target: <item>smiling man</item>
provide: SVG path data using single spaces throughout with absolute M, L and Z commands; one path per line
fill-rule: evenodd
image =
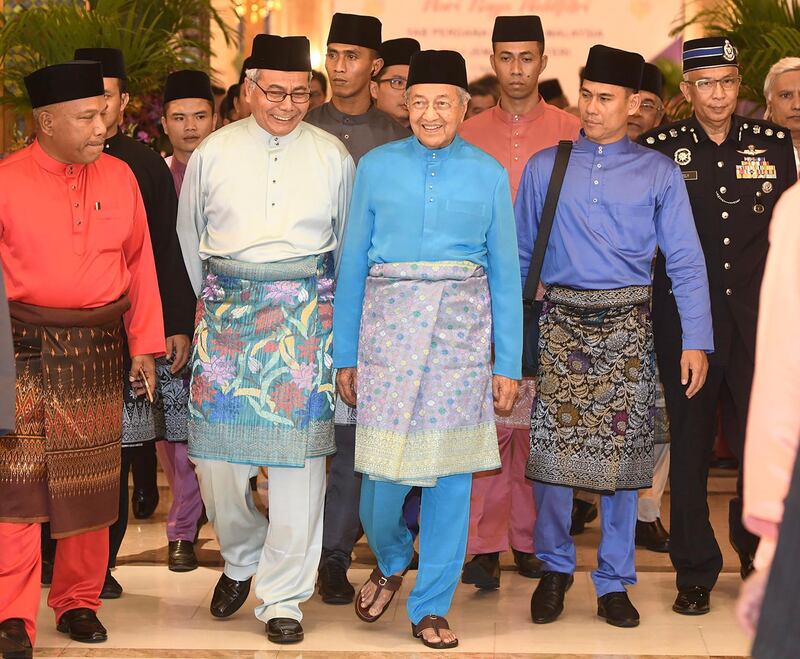
M 545 572 L 531 599 L 531 614 L 534 624 L 551 623 L 561 614 L 576 565 L 576 549 L 570 534 L 573 487 L 601 494 L 602 537 L 598 551 L 598 566 L 592 575 L 598 599 L 597 613 L 613 626 L 628 627 L 639 625 L 639 615 L 627 596 L 626 586 L 636 582 L 634 539 L 638 489 L 651 486 L 653 463 L 653 422 L 651 414 L 655 393 L 653 339 L 649 321 L 651 267 L 657 245 L 666 256 L 683 330 L 683 352 L 674 358 L 688 397 L 694 396 L 703 386 L 707 365 L 706 351 L 713 350 L 710 305 L 703 256 L 678 166 L 628 140 L 628 118 L 637 112 L 644 60 L 640 55 L 596 44 L 590 50 L 580 91 L 581 134 L 572 148 L 540 276 L 546 291 L 540 326 L 537 396 L 532 417 L 530 457 L 526 474 L 533 480 L 538 515 L 533 541 Z M 522 281 L 526 279 L 557 151 L 551 147 L 534 156 L 526 166 L 515 205 Z
M 678 318 L 675 295 L 675 281 L 661 254 L 657 260 L 653 290 L 653 321 L 660 374 L 664 388 L 671 435 L 670 491 L 671 495 L 670 556 L 676 572 L 678 594 L 672 609 L 688 616 L 710 611 L 710 595 L 724 562 L 710 522 L 707 498 L 709 463 L 720 411 L 726 440 L 741 464 L 754 363 L 759 292 L 769 246 L 768 234 L 772 210 L 779 197 L 797 178 L 790 131 L 772 123 L 734 115 L 741 81 L 735 47 L 726 37 L 708 37 L 683 43 L 684 78 L 680 89 L 695 111 L 689 119 L 664 126 L 642 136 L 639 142 L 668 156 L 680 166 L 704 252 L 711 295 L 715 352 L 710 358 L 708 382 L 701 395 L 688 400 L 676 364 L 685 335 Z M 731 500 L 729 512 L 730 539 L 739 557 L 743 577 L 751 571 L 758 540 L 742 526 L 742 473 L 740 468 L 736 496 Z
M 106 100 L 100 63 L 76 60 L 43 68 L 24 78 L 38 134 L 33 144 L 5 158 L 0 165 L 0 252 L 9 301 L 16 357 L 16 425 L 14 433 L 0 437 L 0 648 L 6 657 L 31 657 L 40 600 L 40 522 L 49 521 L 53 538 L 59 539 L 48 603 L 54 611 L 58 630 L 78 642 L 95 643 L 107 640 L 107 632 L 96 616 L 107 567 L 110 526 L 118 516 L 124 327 L 130 359 L 127 375 L 137 396 L 145 394 L 144 376 L 152 391 L 156 384 L 154 357 L 164 354 L 164 326 L 147 220 L 137 182 L 128 165 L 104 153 Z
M 308 38 L 257 35 L 246 76 L 252 116 L 224 127 L 207 138 L 191 156 L 180 197 L 178 231 L 192 284 L 200 298 L 191 365 L 189 454 L 195 464 L 205 508 L 218 536 L 225 567 L 211 601 L 212 616 L 228 618 L 243 605 L 255 575 L 258 618 L 265 623 L 269 640 L 280 644 L 303 640 L 300 604 L 312 596 L 321 552 L 326 456 L 334 452 L 331 315 L 335 255 L 344 227 L 354 171 L 353 161 L 338 139 L 302 121 L 310 100 L 310 48 Z M 270 508 L 269 521 L 255 508 L 249 482 L 262 465 L 268 467 Z
M 493 410 L 508 414 L 515 398 L 521 365 L 521 289 L 517 274 L 513 213 L 507 174 L 497 161 L 456 135 L 469 101 L 464 57 L 454 51 L 421 51 L 411 59 L 407 96 L 413 137 L 380 147 L 365 157 L 359 167 L 345 240 L 334 321 L 338 392 L 350 406 L 359 403 L 355 465 L 362 475 L 360 518 L 378 565 L 357 597 L 356 612 L 364 622 L 374 622 L 384 613 L 413 556 L 413 537 L 402 516 L 403 503 L 412 486 L 422 487 L 419 572 L 406 606 L 414 635 L 432 648 L 452 648 L 459 642 L 445 619 L 458 583 L 466 548 L 472 473 L 500 466 Z M 495 348 L 494 365 L 490 361 L 492 334 Z
M 306 122 L 319 127 L 340 139 L 357 165 L 361 157 L 373 148 L 409 135 L 409 131 L 375 106 L 370 96 L 370 80 L 384 66 L 379 54 L 382 24 L 376 17 L 337 13 L 333 16 L 329 32 L 325 64 L 332 91 L 332 100 L 306 114 Z M 360 478 L 353 469 L 355 438 L 356 409 L 347 405 L 339 396 L 336 405 L 336 453 L 331 462 L 326 500 L 322 560 L 319 573 L 319 589 L 323 602 L 330 604 L 345 604 L 353 601 L 354 590 L 347 577 L 354 545 L 360 534 L 359 507 Z

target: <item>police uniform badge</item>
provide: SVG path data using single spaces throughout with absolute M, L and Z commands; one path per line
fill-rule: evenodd
M 691 163 L 692 157 L 690 149 L 684 147 L 679 149 L 675 151 L 674 156 L 674 160 L 678 165 L 682 167 Z

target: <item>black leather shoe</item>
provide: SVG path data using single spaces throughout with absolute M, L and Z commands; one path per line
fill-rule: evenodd
M 210 611 L 213 616 L 219 618 L 226 618 L 234 614 L 241 607 L 248 597 L 251 585 L 252 578 L 242 581 L 237 581 L 229 578 L 223 572 L 215 588 L 210 607 Z
M 159 502 L 159 494 L 157 486 L 152 491 L 148 491 L 138 488 L 134 490 L 132 497 L 132 511 L 136 519 L 145 519 L 149 518 L 154 514 Z
M 198 567 L 198 562 L 194 550 L 194 544 L 190 541 L 182 540 L 168 542 L 168 570 L 175 572 L 186 572 L 194 570 Z
M 584 532 L 586 524 L 590 523 L 598 517 L 598 508 L 596 504 L 587 502 L 576 498 L 573 503 L 571 528 L 570 535 L 578 535 Z
M 522 552 L 512 548 L 513 553 L 518 573 L 526 578 L 537 579 L 541 577 L 543 573 L 543 563 L 535 557 L 535 554 Z
M 32 657 L 32 648 L 30 640 L 27 634 L 23 620 L 18 618 L 11 618 L 0 623 L 0 649 L 3 659 L 28 659 Z
M 573 575 L 559 572 L 545 572 L 532 596 L 531 603 L 531 617 L 533 622 L 537 624 L 546 624 L 555 621 L 562 612 L 564 607 L 565 594 L 574 581 Z
M 695 586 L 683 589 L 680 589 L 672 608 L 677 613 L 684 615 L 702 615 L 710 612 L 710 590 L 704 587 L 698 586 Z
M 304 632 L 301 623 L 297 620 L 286 618 L 273 618 L 268 621 L 265 626 L 269 642 L 280 644 L 288 644 L 301 642 L 304 638 Z
M 462 574 L 462 583 L 467 584 L 472 584 L 477 588 L 483 590 L 494 590 L 499 588 L 500 584 L 500 573 L 499 552 L 484 554 L 477 554 L 468 562 L 464 566 Z
M 103 600 L 114 599 L 120 598 L 123 592 L 123 588 L 119 582 L 112 576 L 110 570 L 107 571 L 103 587 L 99 597 Z
M 42 557 L 41 584 L 43 586 L 50 586 L 52 583 L 54 565 L 53 561 Z
M 638 612 L 631 602 L 626 592 L 612 592 L 598 598 L 598 616 L 604 618 L 608 624 L 619 627 L 628 628 L 639 626 L 640 617 Z
M 98 619 L 94 611 L 86 608 L 78 608 L 67 611 L 63 614 L 58 622 L 57 629 L 60 632 L 69 634 L 70 638 L 75 641 L 85 643 L 97 643 L 107 641 L 107 631 Z
M 343 564 L 335 559 L 329 559 L 324 561 L 319 570 L 319 592 L 323 602 L 327 604 L 340 605 L 352 603 L 355 595 L 355 589 L 350 583 L 347 578 L 347 570 Z
M 635 545 L 659 553 L 665 553 L 669 552 L 670 544 L 670 539 L 669 534 L 663 526 L 659 517 L 653 522 L 643 522 L 637 520 L 635 534 Z

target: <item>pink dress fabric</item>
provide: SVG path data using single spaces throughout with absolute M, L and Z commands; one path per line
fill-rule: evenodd
M 800 438 L 800 349 L 797 342 L 797 329 L 800 325 L 800 185 L 796 184 L 784 194 L 775 208 L 770 230 L 770 249 L 761 291 L 754 380 L 749 413 L 745 450 L 744 479 L 744 525 L 762 539 L 754 562 L 757 570 L 769 569 L 775 549 Z

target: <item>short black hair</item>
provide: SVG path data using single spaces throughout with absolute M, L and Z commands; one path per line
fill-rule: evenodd
M 317 80 L 323 92 L 323 95 L 327 97 L 328 89 L 328 83 L 327 79 L 323 73 L 317 70 L 312 70 L 311 75 L 313 80 Z
M 487 74 L 469 83 L 468 88 L 468 93 L 472 96 L 482 96 L 489 95 L 496 99 L 494 100 L 499 100 L 500 96 L 500 90 L 498 78 L 491 74 Z
M 219 86 L 214 84 L 211 85 L 212 92 L 215 97 L 218 96 L 226 94 L 226 92 L 225 88 Z
M 229 87 L 224 98 L 220 104 L 220 115 L 224 118 L 231 119 L 231 115 L 235 109 L 234 104 L 234 99 L 238 98 L 240 86 L 239 84 L 234 84 Z

